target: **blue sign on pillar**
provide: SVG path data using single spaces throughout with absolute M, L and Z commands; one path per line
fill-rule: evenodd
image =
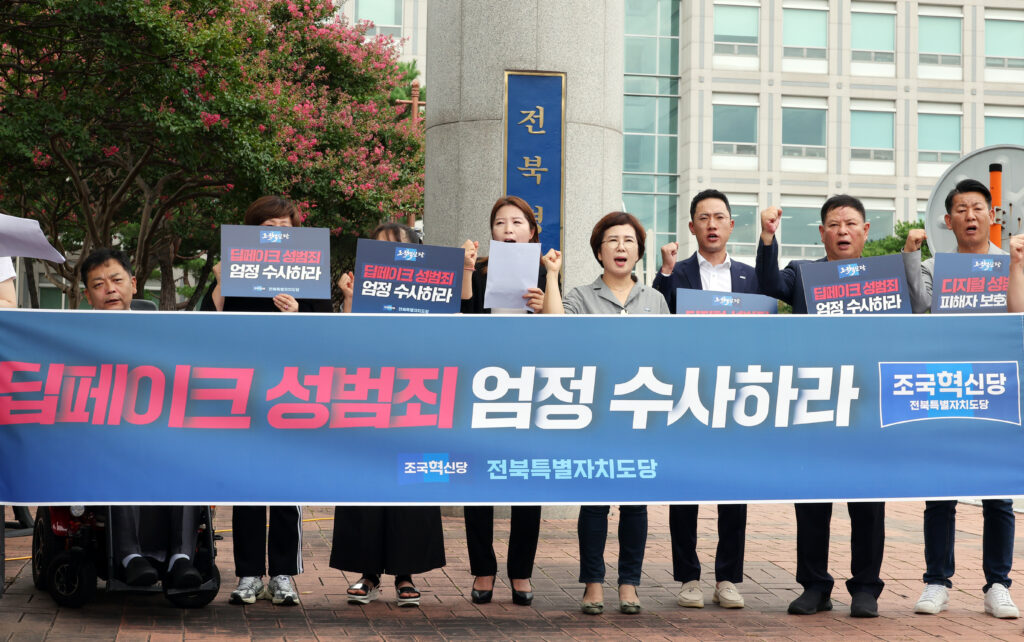
M 517 196 L 527 201 L 534 210 L 541 227 L 540 239 L 543 253 L 552 248 L 561 250 L 564 192 L 565 89 L 566 77 L 564 73 L 506 71 L 505 120 L 505 194 Z

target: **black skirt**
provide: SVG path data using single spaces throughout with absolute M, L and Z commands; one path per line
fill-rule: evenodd
M 420 507 L 336 507 L 330 566 L 339 570 L 378 575 L 417 575 L 446 565 L 440 508 L 435 506 Z

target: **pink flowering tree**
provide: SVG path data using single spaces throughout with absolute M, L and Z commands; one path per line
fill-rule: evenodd
M 101 3 L 76 0 L 8 0 L 0 5 L 0 212 L 39 219 L 52 241 L 70 260 L 62 266 L 47 265 L 47 276 L 77 305 L 79 298 L 78 258 L 98 246 L 117 245 L 130 252 L 140 281 L 159 273 L 161 309 L 175 309 L 181 288 L 195 301 L 207 280 L 219 246 L 219 224 L 239 222 L 246 205 L 263 194 L 282 194 L 299 203 L 310 225 L 330 228 L 341 242 L 335 243 L 339 260 L 354 238 L 383 219 L 422 209 L 422 132 L 388 97 L 400 79 L 393 43 L 338 21 L 332 2 L 271 2 L 264 0 L 123 0 Z M 174 267 L 187 266 L 185 283 L 174 279 Z

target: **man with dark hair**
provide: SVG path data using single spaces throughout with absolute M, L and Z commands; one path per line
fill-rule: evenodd
M 115 563 L 123 570 L 124 581 L 129 585 L 139 587 L 153 585 L 160 575 L 150 560 L 166 562 L 164 581 L 167 587 L 185 589 L 199 587 L 203 578 L 190 560 L 197 543 L 198 508 L 189 506 L 110 506 Z M 129 310 L 133 296 L 136 292 L 136 280 L 132 273 L 130 262 L 123 252 L 107 248 L 97 248 L 81 262 L 81 270 L 86 299 L 95 310 Z M 164 530 L 153 533 L 157 525 Z
M 983 499 L 983 559 L 985 612 L 999 618 L 1017 618 L 1020 614 L 1009 593 L 1015 530 L 1015 518 L 1012 499 Z M 915 613 L 938 614 L 948 605 L 948 589 L 952 587 L 951 578 L 955 571 L 954 554 L 956 500 L 927 501 L 924 516 L 924 531 L 926 571 L 923 577 L 926 586 L 915 607 Z M 994 215 L 991 194 L 985 185 L 975 179 L 966 179 L 957 183 L 945 199 L 945 225 L 954 232 L 958 253 L 1007 255 L 1004 251 L 990 240 L 990 228 Z M 915 312 L 924 312 L 930 309 L 933 289 L 934 257 L 922 262 L 920 249 L 926 237 L 924 229 L 911 230 L 903 250 L 905 259 L 913 262 L 917 269 L 907 266 Z M 1011 265 L 1011 271 L 1021 269 Z
M 121 251 L 108 248 L 99 248 L 92 251 L 81 263 L 82 280 L 85 287 L 85 297 L 93 309 L 102 310 L 125 310 L 130 309 L 131 300 L 136 292 L 136 282 L 128 257 Z
M 691 201 L 689 230 L 697 240 L 698 250 L 686 260 L 676 262 L 679 245 L 676 241 L 661 247 L 662 265 L 652 284 L 654 288 L 662 292 L 668 302 L 671 313 L 676 314 L 676 292 L 677 288 L 712 290 L 716 291 L 757 293 L 758 287 L 754 270 L 748 265 L 734 261 L 729 257 L 726 247 L 734 225 L 727 196 L 718 190 L 708 189 L 697 194 Z
M 678 242 L 669 243 L 661 248 L 663 264 L 652 285 L 664 295 L 672 314 L 676 314 L 676 292 L 678 288 L 743 293 L 758 293 L 758 283 L 754 269 L 731 258 L 726 249 L 734 224 L 727 196 L 718 190 L 708 189 L 697 194 L 691 201 L 689 230 L 697 240 L 698 249 L 691 257 L 677 263 Z M 735 585 L 742 582 L 747 508 L 745 504 L 719 504 L 718 509 L 718 531 L 719 539 L 715 560 L 716 586 L 712 601 L 726 608 L 742 608 L 745 601 Z M 674 579 L 683 585 L 676 602 L 682 607 L 703 608 L 704 599 L 699 580 L 702 567 L 696 554 L 698 505 L 672 505 L 669 512 Z
M 835 582 L 827 569 L 832 509 L 832 503 L 796 503 L 795 508 L 797 523 L 797 565 L 796 580 L 803 586 L 804 592 L 790 604 L 788 610 L 789 614 L 804 615 L 833 609 L 830 595 Z M 848 510 L 851 520 L 851 578 L 845 583 L 852 596 L 850 613 L 854 617 L 878 617 L 877 600 L 884 585 L 880 577 L 884 540 L 884 502 L 848 502 Z M 782 208 L 771 207 L 761 212 L 761 234 L 757 252 L 756 269 L 761 292 L 792 304 L 794 314 L 807 314 L 807 308 L 799 266 L 810 261 L 792 261 L 781 271 L 778 264 L 778 244 L 774 236 L 781 225 Z M 837 195 L 826 200 L 821 209 L 820 235 L 826 254 L 819 262 L 860 258 L 870 228 L 862 203 L 850 195 Z

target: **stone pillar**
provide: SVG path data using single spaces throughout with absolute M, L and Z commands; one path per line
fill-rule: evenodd
M 424 226 L 427 243 L 456 246 L 468 238 L 481 242 L 481 255 L 485 254 L 490 235 L 488 220 L 491 204 L 502 195 L 504 92 L 505 70 L 566 72 L 565 181 L 563 220 L 565 286 L 569 288 L 591 281 L 601 272 L 588 243 L 593 224 L 608 212 L 622 209 L 621 188 L 623 84 L 623 3 L 619 0 L 521 0 L 499 3 L 488 0 L 431 0 L 427 20 L 427 75 L 430 79 L 426 125 L 426 161 Z

